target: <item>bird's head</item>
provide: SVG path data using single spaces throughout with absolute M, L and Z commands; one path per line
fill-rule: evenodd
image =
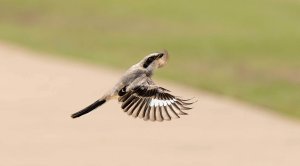
M 139 63 L 141 67 L 147 69 L 151 71 L 158 68 L 163 67 L 165 64 L 166 66 L 167 60 L 168 62 L 169 55 L 167 51 L 168 50 L 163 50 L 163 51 L 152 53 L 148 55 Z

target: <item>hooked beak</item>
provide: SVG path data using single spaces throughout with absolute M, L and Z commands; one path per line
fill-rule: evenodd
M 167 62 L 169 57 L 167 50 L 163 50 L 162 52 L 158 54 L 156 59 L 158 60 L 159 65 L 158 66 L 159 68 L 164 66 L 164 64 L 165 66 Z

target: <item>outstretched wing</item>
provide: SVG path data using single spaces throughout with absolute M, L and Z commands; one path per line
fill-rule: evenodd
M 171 94 L 170 95 L 170 91 L 164 88 L 154 85 L 150 79 L 150 84 L 146 82 L 138 86 L 134 87 L 127 92 L 121 94 L 123 95 L 119 97 L 119 101 L 122 102 L 122 108 L 127 114 L 132 116 L 136 118 L 137 117 L 143 118 L 145 120 L 157 121 L 170 120 L 173 118 L 179 118 L 179 115 L 188 115 L 183 111 L 191 109 L 191 108 L 187 106 L 193 104 L 193 102 L 189 102 L 190 99 L 186 100 L 179 98 L 181 97 L 176 97 Z

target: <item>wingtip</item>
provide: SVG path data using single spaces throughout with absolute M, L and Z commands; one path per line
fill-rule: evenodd
M 178 100 L 182 102 L 182 103 L 186 105 L 190 105 L 195 103 L 198 102 L 198 98 L 193 97 L 189 99 L 183 99 L 180 97 L 178 97 Z M 193 100 L 195 101 L 190 101 Z M 197 100 L 194 100 L 195 99 Z

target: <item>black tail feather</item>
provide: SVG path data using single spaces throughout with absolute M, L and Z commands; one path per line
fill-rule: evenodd
M 94 102 L 94 103 L 83 109 L 82 110 L 75 113 L 71 115 L 72 118 L 76 118 L 88 113 L 100 106 L 106 102 L 106 100 L 104 99 L 102 100 L 98 100 Z

